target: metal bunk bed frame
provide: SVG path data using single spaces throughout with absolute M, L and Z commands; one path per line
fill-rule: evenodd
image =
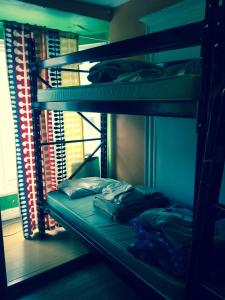
M 94 62 L 106 60 L 150 53 L 200 45 L 201 29 L 202 22 L 195 23 L 167 30 L 157 33 L 150 34 L 114 43 L 61 56 L 41 61 L 34 63 L 34 70 L 39 70 L 45 68 L 55 68 L 75 62 L 78 63 L 88 61 Z M 140 101 L 137 99 L 129 102 L 129 108 L 127 105 L 127 101 L 106 101 L 103 106 L 101 101 L 96 100 L 97 101 L 83 101 L 53 102 L 33 102 L 33 108 L 52 110 L 65 111 L 89 111 L 103 113 L 115 113 L 141 115 L 147 115 L 174 116 L 189 118 L 195 118 L 196 114 L 196 103 L 191 101 L 185 101 L 181 99 L 177 102 L 172 99 L 165 101 L 155 101 L 152 98 L 151 101 Z
M 225 0 L 219 1 L 210 0 L 206 2 L 206 12 L 203 30 L 203 44 L 202 53 L 203 61 L 202 84 L 202 89 L 198 112 L 197 123 L 198 140 L 197 151 L 196 168 L 194 206 L 195 210 L 193 226 L 193 237 L 189 268 L 187 280 L 187 286 L 186 299 L 225 299 L 224 288 L 210 284 L 210 273 L 212 270 L 212 263 L 211 259 L 213 252 L 215 221 L 222 216 L 224 217 L 225 205 L 219 202 L 225 159 L 225 141 L 224 137 L 225 121 L 225 73 L 224 69 L 225 63 L 225 41 L 224 37 L 225 27 Z
M 2 223 L 1 216 L 1 210 L 0 212 L 0 292 L 4 300 L 5 296 L 6 298 L 7 292 L 7 283 L 6 268 L 5 259 L 4 250 L 3 233 Z
M 95 101 L 94 103 L 74 101 L 68 102 L 56 102 L 42 103 L 34 101 L 33 106 L 35 141 L 36 161 L 40 162 L 41 145 L 39 141 L 39 114 L 42 109 L 53 110 L 95 111 L 106 113 L 119 113 L 184 117 L 195 118 L 197 113 L 197 126 L 198 138 L 195 188 L 193 240 L 190 259 L 190 264 L 186 284 L 186 299 L 225 299 L 209 286 L 206 282 L 210 258 L 213 242 L 214 224 L 217 213 L 223 211 L 225 207 L 218 203 L 221 182 L 222 178 L 225 155 L 225 141 L 223 137 L 223 130 L 225 126 L 224 72 L 223 68 L 225 61 L 225 43 L 223 36 L 225 29 L 225 0 L 206 0 L 206 14 L 204 22 L 200 22 L 111 44 L 34 63 L 33 92 L 34 100 L 37 97 L 36 83 L 38 70 L 45 68 L 53 68 L 72 63 L 77 63 L 89 60 L 93 62 L 96 61 L 168 50 L 176 49 L 198 45 L 202 45 L 203 67 L 201 93 L 197 111 L 194 103 L 187 103 L 187 109 L 183 108 L 184 103 L 174 104 L 172 100 L 167 102 L 150 100 L 143 102 L 134 101 L 128 106 L 121 101 L 116 102 L 111 101 L 102 106 L 102 102 Z M 108 253 L 83 233 L 78 232 L 60 216 L 51 211 L 52 215 L 74 235 L 74 231 L 83 238 L 87 243 L 101 252 L 111 261 L 116 262 Z M 38 181 L 37 186 L 40 209 L 38 214 L 41 221 L 44 217 L 44 212 L 41 177 L 41 165 L 37 164 Z M 102 165 L 103 176 L 107 175 L 106 117 L 104 113 L 102 131 L 104 141 Z M 155 299 L 163 299 L 153 287 L 149 286 Z M 40 232 L 44 233 L 44 227 L 39 227 Z M 128 54 L 127 49 L 132 49 Z M 132 276 L 137 274 L 128 274 Z
M 107 176 L 107 118 L 103 113 L 116 113 L 140 115 L 149 115 L 172 116 L 191 118 L 196 117 L 196 102 L 182 100 L 178 101 L 170 100 L 154 101 L 154 99 L 142 101 L 137 100 L 129 102 L 129 106 L 127 106 L 127 101 L 108 101 L 102 105 L 102 101 L 78 101 L 56 102 L 37 102 L 37 80 L 39 79 L 50 88 L 52 88 L 50 84 L 39 75 L 39 71 L 44 68 L 56 68 L 58 71 L 60 66 L 67 65 L 73 62 L 79 63 L 89 60 L 92 62 L 109 59 L 118 58 L 147 53 L 151 53 L 194 46 L 200 44 L 202 22 L 198 22 L 190 24 L 156 33 L 138 37 L 115 43 L 60 56 L 36 62 L 35 55 L 35 43 L 31 41 L 31 52 L 33 52 L 31 64 L 33 72 L 31 77 L 33 108 L 34 132 L 34 140 L 37 180 L 37 192 L 39 227 L 40 236 L 44 236 L 44 216 L 42 172 L 41 159 L 41 147 L 43 146 L 40 141 L 40 127 L 39 122 L 41 110 L 64 111 L 75 111 L 81 114 L 80 111 L 87 112 L 97 112 L 102 113 L 101 117 L 101 172 L 101 176 Z M 77 142 L 75 141 L 56 141 L 56 144 L 64 144 L 68 142 Z M 85 163 L 80 167 L 82 168 L 89 159 L 88 157 Z M 128 54 L 127 49 L 132 49 Z

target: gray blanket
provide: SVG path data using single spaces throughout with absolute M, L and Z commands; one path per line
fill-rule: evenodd
M 163 207 L 168 205 L 169 200 L 161 193 L 141 187 L 135 187 L 135 188 L 127 192 L 121 194 L 110 201 L 106 200 L 102 194 L 97 194 L 93 202 L 94 206 L 95 207 L 112 219 L 120 222 L 127 221 L 133 217 L 138 215 L 142 212 L 150 208 L 159 207 Z
M 93 66 L 89 71 L 88 80 L 94 83 L 101 83 L 113 81 L 115 80 L 120 81 L 131 81 L 135 78 L 146 76 L 154 78 L 162 76 L 162 68 L 154 64 L 138 60 L 128 59 L 117 59 L 110 61 L 104 61 Z
M 189 74 L 200 74 L 202 64 L 200 59 L 196 59 L 188 60 L 183 62 L 179 62 L 160 64 L 155 64 L 138 60 L 128 59 L 115 59 L 117 60 L 105 61 L 101 62 L 93 66 L 89 71 L 88 80 L 93 83 L 101 83 L 113 81 L 116 82 L 130 82 L 144 80 L 149 80 L 159 78 Z
M 163 233 L 167 238 L 176 250 L 180 250 L 191 246 L 192 238 L 193 214 L 192 210 L 179 204 L 175 204 L 168 207 L 162 208 L 156 208 L 147 210 L 138 216 L 138 220 L 141 225 L 147 230 L 154 230 Z M 221 219 L 215 223 L 215 243 L 218 244 L 225 241 L 225 219 Z

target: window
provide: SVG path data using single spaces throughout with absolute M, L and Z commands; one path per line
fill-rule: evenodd
M 84 138 L 87 139 L 93 138 L 100 137 L 100 134 L 91 126 L 85 121 L 84 122 Z M 85 156 L 87 156 L 93 152 L 99 144 L 99 141 L 95 141 L 91 142 L 85 142 L 84 145 Z M 100 128 L 100 114 L 98 113 L 84 113 L 85 116 L 93 123 L 99 128 Z M 97 63 L 96 62 L 92 63 L 88 62 L 84 62 L 79 65 L 80 70 L 88 70 L 93 66 Z M 80 73 L 80 74 L 81 85 L 85 85 L 90 84 L 92 83 L 87 79 L 88 73 Z M 88 44 L 79 46 L 79 50 L 83 50 L 91 48 L 105 44 L 103 43 L 96 43 L 94 44 Z M 95 156 L 101 157 L 100 156 L 100 151 L 98 151 L 98 152 Z
M 0 114 L 0 167 L 0 180 L 1 196 L 10 194 L 17 193 L 17 186 L 16 163 L 15 140 L 14 133 L 14 129 L 13 118 L 10 99 L 9 87 L 7 73 L 7 69 L 5 52 L 4 41 L 0 39 L 0 59 L 1 63 L 0 80 L 0 101 L 1 105 Z

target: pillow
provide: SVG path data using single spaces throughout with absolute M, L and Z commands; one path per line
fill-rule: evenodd
M 117 182 L 116 180 L 108 178 L 92 177 L 86 177 L 88 178 L 84 178 L 76 179 L 66 180 L 62 182 L 58 185 L 58 189 L 59 189 L 69 196 L 69 197 L 73 199 L 83 197 L 94 194 L 100 193 L 104 187 L 108 185 L 113 182 Z

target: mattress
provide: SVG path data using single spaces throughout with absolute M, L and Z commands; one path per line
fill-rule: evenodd
M 136 258 L 125 249 L 131 242 L 135 240 L 135 234 L 129 224 L 123 223 L 117 223 L 109 219 L 105 216 L 99 213 L 93 205 L 94 195 L 71 200 L 67 195 L 60 191 L 49 192 L 47 199 L 47 205 L 49 208 L 75 227 L 79 231 L 84 232 L 87 236 L 91 237 L 112 256 L 116 258 L 120 263 L 134 273 L 145 282 L 167 299 L 182 299 L 184 294 L 184 283 L 180 280 L 168 275 L 156 267 L 144 263 Z
M 170 100 L 177 101 L 181 100 L 194 101 L 198 99 L 200 91 L 200 75 L 183 75 L 181 76 L 175 76 L 147 81 L 131 82 L 121 83 L 123 82 L 115 83 L 116 82 L 97 84 L 87 85 L 76 87 L 65 87 L 46 89 L 38 90 L 38 97 L 37 95 L 38 102 L 76 101 L 81 101 L 85 100 L 92 101 L 119 101 L 150 100 Z

